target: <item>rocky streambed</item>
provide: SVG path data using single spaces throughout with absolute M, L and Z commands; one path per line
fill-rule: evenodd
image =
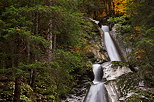
M 66 95 L 66 99 L 65 99 L 60 102 L 83 102 L 85 97 L 88 90 L 87 90 L 90 86 L 91 82 L 90 78 L 82 77 L 81 81 L 80 79 L 80 84 L 77 85 L 72 89 L 70 94 Z

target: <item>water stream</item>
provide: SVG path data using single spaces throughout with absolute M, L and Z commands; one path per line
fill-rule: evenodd
M 111 61 L 121 61 L 121 58 L 120 57 L 117 49 L 109 33 L 109 27 L 105 25 L 100 28 L 103 30 L 104 34 L 104 45 L 107 51 L 109 57 Z
M 100 64 L 94 64 L 93 67 L 94 78 L 93 83 L 95 85 L 91 85 L 91 86 L 87 95 L 84 101 L 85 102 L 108 102 L 107 99 L 108 99 L 106 90 L 103 81 L 102 83 L 102 78 L 103 72 L 102 68 Z
M 104 82 L 102 80 L 103 74 L 103 70 L 100 64 L 94 64 L 93 67 L 93 71 L 94 75 L 93 86 L 92 84 L 85 98 L 84 102 L 109 102 L 108 95 L 108 94 L 104 85 Z M 104 25 L 100 28 L 103 30 L 104 34 L 104 45 L 108 54 L 108 55 L 110 59 L 110 61 L 121 61 L 121 59 L 117 49 L 114 43 L 112 38 L 111 37 L 109 33 L 109 27 L 105 25 Z M 94 20 L 92 20 L 93 22 L 97 23 L 99 23 Z
M 111 62 L 107 62 L 103 64 L 93 64 L 93 70 L 94 76 L 94 80 L 92 81 L 93 83 L 89 89 L 86 95 L 87 96 L 85 96 L 84 91 L 80 96 L 76 95 L 69 96 L 71 97 L 69 98 L 68 96 L 67 100 L 61 102 L 83 102 L 81 101 L 86 102 L 116 102 L 117 98 L 115 98 L 111 95 L 113 95 L 112 92 L 111 92 L 108 96 L 108 93 L 104 84 L 106 82 L 103 82 L 102 77 L 106 76 L 107 80 L 110 79 L 114 79 L 110 75 L 111 73 L 116 74 L 117 72 L 112 71 L 110 66 L 109 68 L 105 65 L 111 65 Z M 102 32 L 103 30 L 104 39 L 103 39 L 104 41 L 104 45 L 108 54 L 108 55 L 110 59 L 110 61 L 121 61 L 121 58 L 117 49 L 111 36 L 110 37 L 109 27 L 105 25 L 102 25 L 101 28 Z M 98 24 L 100 22 L 92 19 L 91 19 L 94 23 Z M 85 91 L 85 88 L 81 88 L 84 89 Z M 108 90 L 110 88 L 109 86 Z M 86 97 L 84 98 L 83 96 L 84 96 Z M 110 98 L 108 97 L 109 95 L 110 97 Z M 105 71 L 104 73 L 102 72 Z M 119 75 L 121 75 L 120 73 Z M 112 91 L 112 87 L 111 90 Z M 80 90 L 81 92 L 81 89 Z

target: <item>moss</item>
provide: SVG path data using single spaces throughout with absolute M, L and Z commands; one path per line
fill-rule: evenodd
M 151 93 L 146 90 L 136 89 L 138 90 L 135 90 L 131 91 L 135 93 L 135 94 L 125 100 L 125 102 L 153 102 L 154 98 L 154 94 Z
M 140 80 L 137 74 L 135 73 L 130 73 L 123 75 L 118 78 L 117 83 L 119 89 L 121 93 L 122 98 L 123 96 L 127 96 L 125 95 L 130 92 L 132 90 L 136 89 L 138 86 L 138 84 Z
M 113 66 L 117 67 L 115 66 L 122 66 L 120 67 L 124 66 L 128 67 L 129 66 L 128 63 L 119 61 L 112 61 L 112 66 L 115 67 Z

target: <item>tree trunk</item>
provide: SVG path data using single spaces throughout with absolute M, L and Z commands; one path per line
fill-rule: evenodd
M 49 27 L 48 30 L 47 40 L 50 42 L 50 45 L 48 49 L 47 48 L 48 57 L 48 61 L 50 61 L 52 57 L 53 44 L 53 40 L 52 27 L 52 20 L 50 18 L 48 26 Z
M 112 9 L 111 4 L 112 6 L 111 2 L 112 4 L 112 0 L 108 0 L 108 10 L 110 17 L 112 14 Z
M 30 85 L 33 89 L 35 87 L 36 73 L 36 68 L 32 69 L 31 68 L 30 77 Z M 35 22 L 34 20 L 35 25 L 35 29 L 34 34 L 37 35 L 38 35 L 39 31 L 39 14 L 37 10 L 35 13 Z M 38 57 L 36 56 L 38 56 L 36 52 L 34 55 L 35 57 L 34 58 L 34 62 L 36 62 Z M 29 50 L 30 50 L 30 49 L 29 48 Z M 29 54 L 30 54 L 30 53 L 29 52 Z M 30 55 L 29 56 L 30 58 Z
M 15 73 L 14 72 L 15 80 L 15 84 L 14 97 L 13 102 L 20 102 L 20 98 L 21 90 L 20 85 L 21 87 L 21 75 L 17 75 L 18 73 L 17 69 Z M 19 56 L 14 56 L 12 59 L 12 66 L 13 68 L 17 68 L 18 66 L 19 60 Z M 14 47 L 12 51 L 12 54 L 19 54 L 19 52 L 20 48 L 18 43 L 17 42 L 12 44 L 14 44 Z M 14 39 L 17 41 L 18 41 L 18 39 Z
M 32 72 L 31 83 L 31 87 L 34 88 L 35 86 L 36 74 L 36 69 L 33 69 Z
M 20 102 L 21 88 L 20 89 L 21 83 L 21 76 L 17 77 L 15 79 L 15 85 L 14 98 L 13 102 Z
M 48 30 L 47 39 L 50 43 L 49 48 L 47 50 L 47 61 L 51 61 L 52 57 L 52 52 L 53 54 L 52 50 L 53 52 L 53 41 L 54 37 L 53 39 L 52 29 L 52 25 L 53 27 L 52 22 L 52 18 L 49 18 L 48 25 Z M 53 0 L 48 0 L 48 5 L 52 5 Z
M 53 40 L 53 56 L 55 56 L 56 44 L 56 35 L 54 35 Z

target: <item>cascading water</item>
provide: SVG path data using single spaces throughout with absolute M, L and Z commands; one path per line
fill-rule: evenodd
M 94 64 L 93 67 L 94 78 L 93 83 L 95 85 L 91 85 L 91 86 L 87 95 L 85 98 L 84 102 L 109 102 L 109 100 L 107 96 L 109 96 L 106 94 L 108 94 L 104 85 L 104 82 L 102 80 L 103 73 L 103 69 L 100 64 Z M 111 61 L 121 61 L 121 59 L 117 49 L 116 48 L 116 47 L 109 33 L 109 27 L 105 25 L 100 28 L 103 30 L 104 34 L 104 45 L 108 53 L 109 57 Z M 90 19 L 97 24 L 100 22 L 94 21 L 96 20 Z M 112 100 L 113 102 L 115 101 L 113 100 Z
M 103 71 L 100 64 L 94 64 L 93 67 L 94 78 L 93 83 L 95 85 L 91 85 L 91 86 L 87 95 L 84 101 L 85 102 L 109 102 L 107 101 L 108 97 L 107 99 L 107 94 L 103 81 L 102 83 L 102 79 Z
M 108 53 L 109 57 L 111 61 L 121 61 L 121 59 L 118 52 L 116 47 L 109 33 L 109 27 L 105 25 L 100 28 L 103 30 L 104 34 L 104 45 Z
M 105 35 L 104 36 L 104 45 L 108 53 L 110 59 L 111 61 L 107 62 L 106 62 L 102 64 L 94 64 L 93 66 L 94 80 L 92 81 L 93 83 L 90 88 L 87 94 L 86 93 L 86 89 L 87 86 L 89 82 L 90 81 L 86 79 L 84 82 L 84 84 L 79 85 L 79 88 L 74 88 L 75 90 L 75 94 L 71 95 L 73 94 L 68 95 L 68 96 L 65 101 L 64 99 L 62 102 L 119 102 L 119 101 L 121 94 L 118 88 L 116 83 L 116 79 L 122 75 L 128 73 L 132 72 L 131 71 L 128 67 L 124 67 L 118 66 L 115 68 L 116 67 L 112 67 L 112 61 L 119 61 L 123 60 L 120 58 L 123 56 L 120 56 L 116 46 L 111 36 L 110 35 L 109 31 L 109 27 L 105 25 L 104 25 L 99 28 L 101 34 Z M 98 21 L 91 19 L 93 22 L 99 25 L 99 21 Z M 106 81 L 102 81 L 102 76 L 105 80 Z M 86 97 L 85 98 L 85 93 L 86 95 Z M 82 85 L 82 89 L 81 87 Z M 104 34 L 103 33 L 104 31 Z
M 93 67 L 94 78 L 93 83 L 96 84 L 101 83 L 102 79 L 103 71 L 100 64 L 94 64 Z

